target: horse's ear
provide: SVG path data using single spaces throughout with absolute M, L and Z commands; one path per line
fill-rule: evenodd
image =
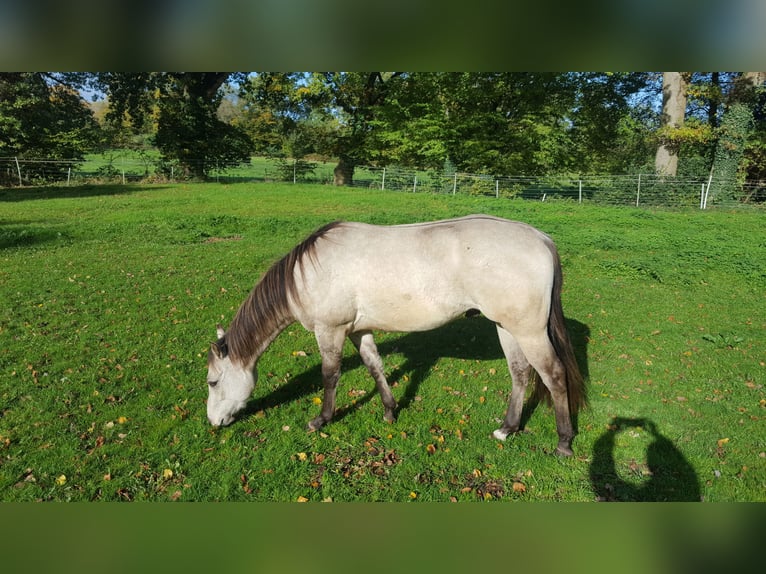
M 218 339 L 221 339 L 225 334 L 225 332 L 221 324 L 217 324 L 217 333 Z
M 217 342 L 211 342 L 211 346 L 210 347 L 213 354 L 219 360 L 223 358 L 223 354 L 222 351 Z

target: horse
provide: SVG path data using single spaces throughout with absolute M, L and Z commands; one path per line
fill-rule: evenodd
M 509 434 L 518 432 L 528 382 L 535 378 L 535 395 L 552 402 L 558 436 L 557 454 L 571 457 L 574 432 L 572 417 L 587 403 L 586 391 L 566 328 L 561 303 L 562 267 L 553 239 L 530 225 L 487 215 L 476 214 L 454 219 L 390 226 L 338 221 L 322 226 L 269 268 L 236 312 L 227 332 L 217 324 L 217 340 L 209 346 L 207 383 L 208 387 L 207 416 L 212 426 L 228 426 L 245 407 L 256 383 L 258 359 L 285 328 L 296 321 L 314 334 L 320 351 L 323 394 L 321 412 L 307 424 L 311 432 L 330 422 L 334 414 L 344 340 L 349 337 L 374 381 L 384 407 L 384 420 L 394 422 L 397 408 L 373 336 L 373 331 L 400 332 L 428 331 L 466 314 L 481 314 L 495 324 L 512 380 L 512 390 L 502 426 L 491 434 L 503 442 Z

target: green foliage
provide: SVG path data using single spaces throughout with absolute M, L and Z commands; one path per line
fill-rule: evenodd
M 280 159 L 276 161 L 277 171 L 280 181 L 304 181 L 308 178 L 313 176 L 317 165 L 316 163 L 303 160 L 286 160 Z
M 712 201 L 718 201 L 732 197 L 736 183 L 741 183 L 744 177 L 743 167 L 743 159 L 747 142 L 753 127 L 753 115 L 752 108 L 741 102 L 736 102 L 729 106 L 723 118 L 719 131 L 719 135 L 714 155 L 713 168 L 717 182 L 725 182 L 726 187 L 718 183 L 711 191 Z
M 91 112 L 76 92 L 76 85 L 70 85 L 66 82 L 73 79 L 66 75 L 49 75 L 38 73 L 0 73 L 0 157 L 16 157 L 28 159 L 40 158 L 66 160 L 82 160 L 84 155 L 94 144 L 98 136 L 98 127 Z
M 763 358 L 766 354 L 762 307 L 766 245 L 751 240 L 763 229 L 761 212 L 656 211 L 446 195 L 410 194 L 286 184 L 230 185 L 152 185 L 0 190 L 0 414 L 0 499 L 4 501 L 217 501 L 463 501 L 468 502 L 648 500 L 764 501 L 766 466 L 761 430 L 764 414 Z M 395 395 L 403 406 L 394 425 L 385 423 L 373 382 L 350 344 L 344 349 L 344 371 L 338 391 L 339 418 L 320 432 L 303 431 L 321 396 L 321 367 L 314 337 L 296 323 L 279 336 L 260 361 L 260 378 L 246 414 L 229 428 L 212 429 L 205 420 L 205 356 L 217 322 L 228 323 L 254 283 L 267 267 L 318 226 L 336 218 L 395 224 L 475 213 L 489 213 L 525 221 L 554 236 L 565 266 L 564 305 L 569 329 L 590 389 L 590 407 L 579 415 L 574 458 L 562 460 L 550 454 L 557 443 L 552 411 L 541 405 L 530 411 L 525 432 L 500 444 L 489 437 L 506 407 L 510 382 L 492 324 L 482 318 L 462 319 L 439 330 L 421 334 L 380 334 L 376 336 Z
M 176 161 L 189 177 L 203 179 L 220 165 L 248 162 L 253 148 L 252 140 L 242 128 L 218 119 L 218 112 L 223 96 L 223 85 L 233 74 L 218 72 L 200 73 L 105 73 L 99 75 L 99 82 L 109 96 L 110 108 L 107 116 L 112 130 L 119 134 L 125 124 L 135 133 L 145 132 L 148 121 L 156 121 L 156 131 L 153 140 L 165 161 Z

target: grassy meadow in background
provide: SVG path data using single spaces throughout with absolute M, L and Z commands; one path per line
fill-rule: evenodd
M 420 501 L 766 500 L 766 240 L 763 211 L 671 211 L 399 193 L 291 184 L 189 184 L 0 190 L 0 501 L 27 501 Z M 226 325 L 266 268 L 318 226 L 336 219 L 392 224 L 484 213 L 529 222 L 552 236 L 558 245 L 564 268 L 564 312 L 589 389 L 590 407 L 579 415 L 574 458 L 554 457 L 557 438 L 552 410 L 543 404 L 526 411 L 526 432 L 500 443 L 490 437 L 504 413 L 512 384 L 492 325 L 482 317 L 465 318 L 430 333 L 376 335 L 400 411 L 396 423 L 387 424 L 373 382 L 352 347 L 347 343 L 335 420 L 320 432 L 306 433 L 305 426 L 321 405 L 320 359 L 313 336 L 297 324 L 286 329 L 259 361 L 260 377 L 246 413 L 231 426 L 215 430 L 206 421 L 206 353 L 218 321 Z

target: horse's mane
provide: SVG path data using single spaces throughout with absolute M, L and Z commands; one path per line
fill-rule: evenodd
M 258 351 L 262 351 L 264 340 L 271 340 L 277 330 L 281 330 L 293 320 L 289 307 L 289 299 L 298 302 L 300 298 L 295 280 L 295 268 L 298 264 L 302 270 L 306 258 L 314 260 L 316 253 L 316 242 L 330 231 L 343 223 L 337 220 L 318 229 L 278 261 L 270 267 L 239 308 L 226 334 L 218 341 L 217 345 L 224 355 L 229 354 L 233 360 L 243 363 L 249 362 Z

